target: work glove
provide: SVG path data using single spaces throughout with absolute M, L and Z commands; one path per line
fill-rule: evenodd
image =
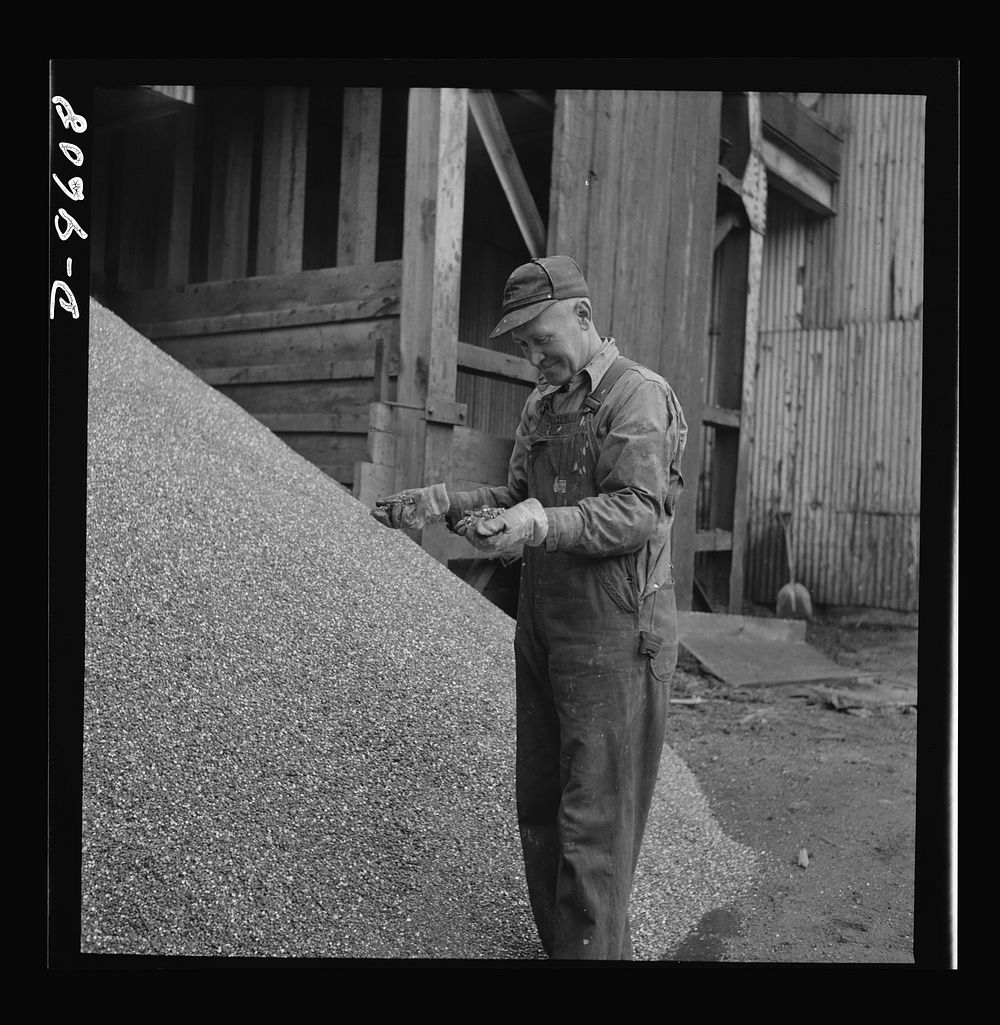
M 491 518 L 480 520 L 464 535 L 471 545 L 488 554 L 507 552 L 525 545 L 534 547 L 542 544 L 548 532 L 548 520 L 545 510 L 537 499 L 529 498 Z
M 425 488 L 407 489 L 389 496 L 376 502 L 371 514 L 378 522 L 395 529 L 403 528 L 417 530 L 444 517 L 449 508 L 449 498 L 445 484 L 441 483 Z

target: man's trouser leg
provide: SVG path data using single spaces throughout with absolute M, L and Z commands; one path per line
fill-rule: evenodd
M 603 590 L 588 563 L 565 563 L 554 587 L 551 578 L 540 587 L 523 587 L 517 634 L 517 801 L 529 896 L 542 941 L 551 957 L 625 959 L 632 956 L 628 903 L 663 743 L 668 684 L 654 675 L 649 661 L 638 652 L 640 614 L 623 611 Z M 659 624 L 673 613 L 672 591 L 660 604 Z

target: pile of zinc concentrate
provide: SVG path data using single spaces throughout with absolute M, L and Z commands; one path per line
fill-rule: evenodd
M 533 959 L 541 956 L 524 889 L 514 809 L 513 622 L 405 536 L 379 526 L 352 496 L 239 408 L 94 301 L 91 305 L 88 443 L 81 946 L 88 953 L 230 956 Z M 746 891 L 758 872 L 755 855 L 722 834 L 690 772 L 667 747 L 632 902 L 637 958 L 660 959 L 707 913 Z

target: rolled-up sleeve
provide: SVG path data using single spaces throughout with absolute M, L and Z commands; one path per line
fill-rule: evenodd
M 679 403 L 668 385 L 656 376 L 629 375 L 630 390 L 607 411 L 595 478 L 601 494 L 580 500 L 579 505 L 546 509 L 550 527 L 544 547 L 603 558 L 639 550 L 673 514 L 676 501 L 682 487 L 681 460 L 688 430 Z M 601 419 L 596 426 L 601 434 Z

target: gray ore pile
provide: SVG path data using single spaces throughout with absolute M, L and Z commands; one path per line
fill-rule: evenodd
M 125 954 L 529 959 L 542 957 L 524 891 L 513 802 L 513 622 L 407 538 L 376 523 L 365 507 L 252 418 L 98 304 L 91 303 L 90 345 L 81 945 L 84 952 Z M 704 914 L 745 891 L 757 873 L 757 856 L 721 834 L 691 773 L 667 747 L 634 897 L 636 957 L 658 960 L 677 944 Z

